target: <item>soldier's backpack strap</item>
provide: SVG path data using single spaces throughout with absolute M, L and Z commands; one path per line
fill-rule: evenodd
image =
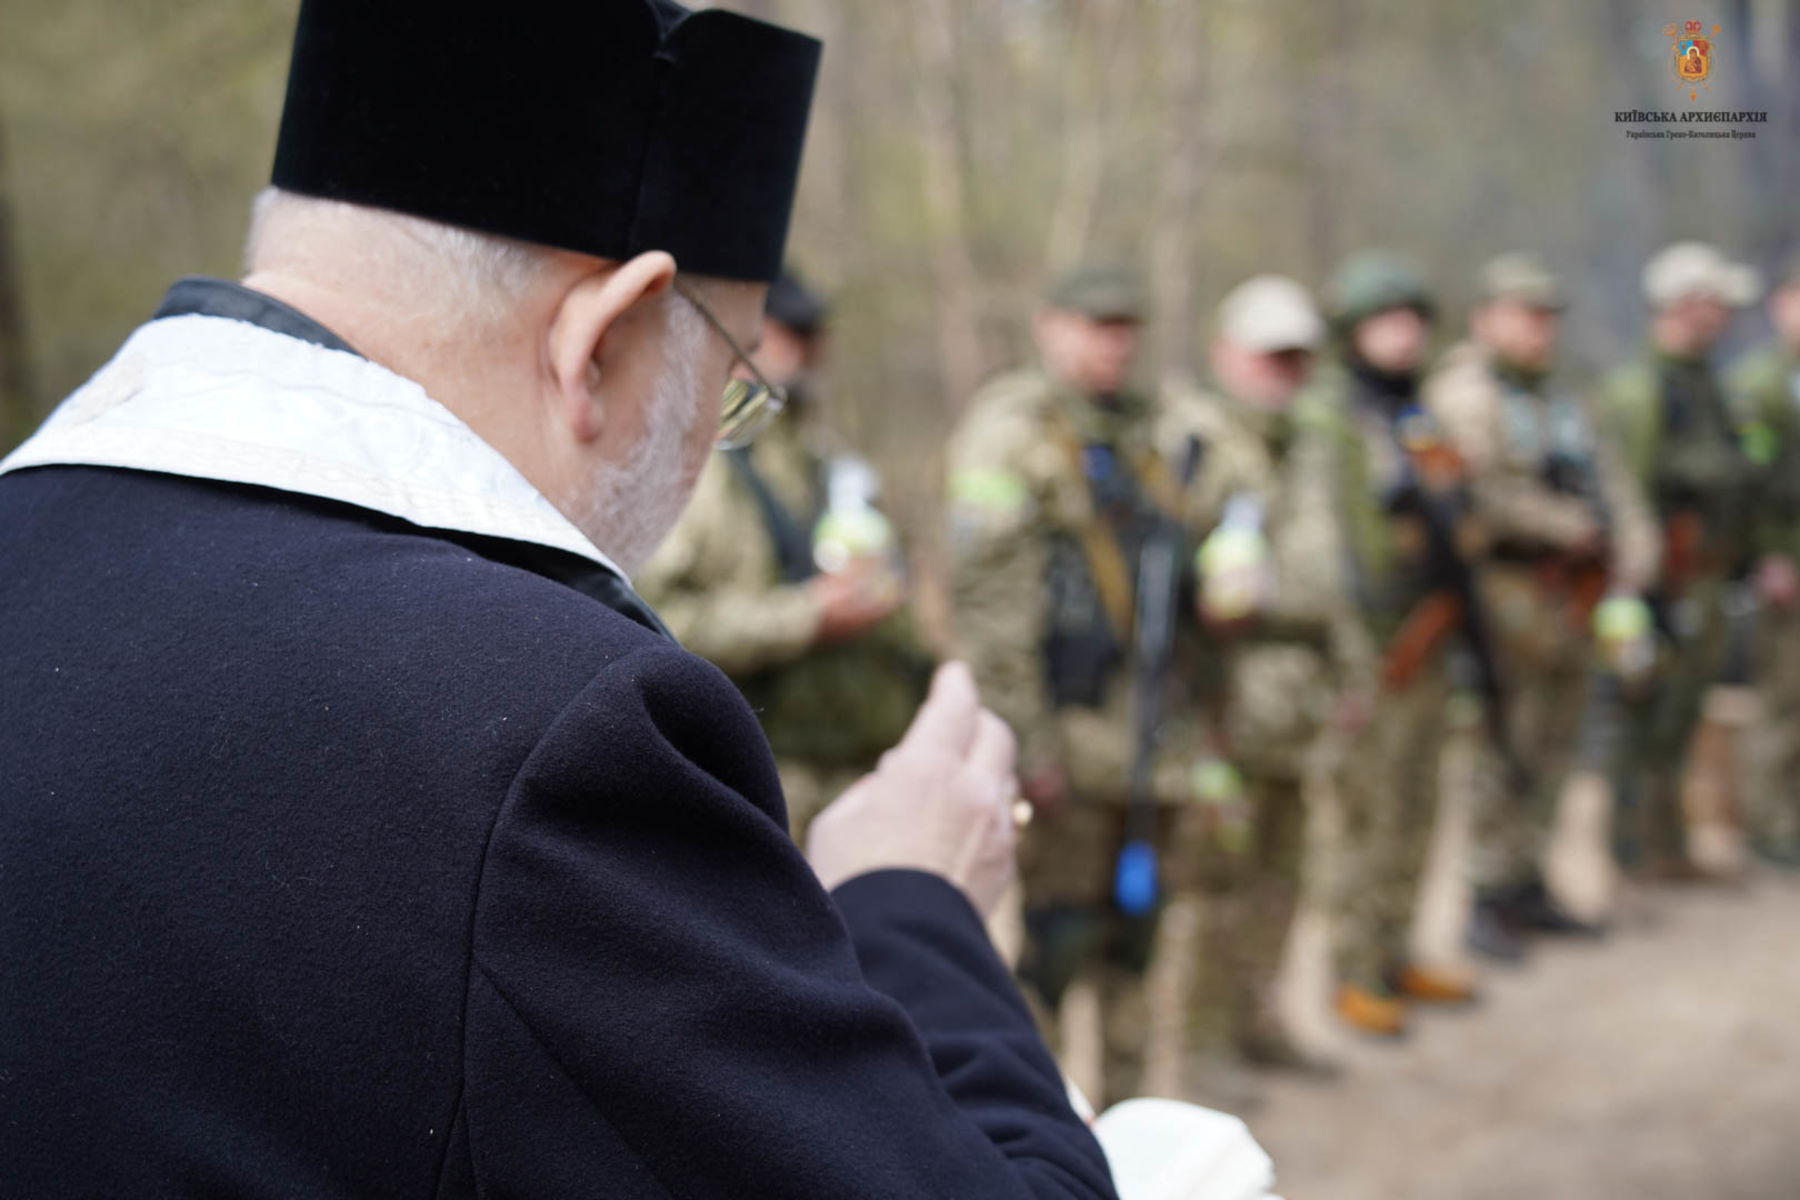
M 1164 457 L 1152 448 L 1145 447 L 1132 454 L 1129 461 L 1134 474 L 1145 494 L 1167 518 L 1180 523 L 1185 505 L 1181 486 Z M 1194 444 L 1204 446 L 1203 440 L 1194 435 Z
M 811 533 L 783 506 L 750 458 L 747 447 L 722 452 L 751 495 L 775 550 L 780 574 L 783 581 L 791 584 L 804 582 L 818 573 L 813 554 Z
M 1136 602 L 1131 567 L 1116 537 L 1093 505 L 1084 504 L 1071 532 L 1080 548 L 1118 646 L 1128 645 L 1134 625 Z M 1052 419 L 1048 434 L 1068 459 L 1073 477 L 1087 481 L 1082 444 L 1074 429 L 1061 419 Z

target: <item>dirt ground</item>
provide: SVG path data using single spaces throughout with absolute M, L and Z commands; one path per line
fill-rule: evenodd
M 1630 895 L 1617 929 L 1597 944 L 1542 944 L 1523 969 L 1489 972 L 1482 1003 L 1470 1012 L 1426 1014 L 1410 1037 L 1396 1046 L 1357 1046 L 1350 1074 L 1334 1083 L 1273 1080 L 1247 1121 L 1276 1162 L 1280 1193 L 1288 1200 L 1795 1200 L 1800 1197 L 1800 878 L 1762 874 L 1740 890 L 1668 890 Z

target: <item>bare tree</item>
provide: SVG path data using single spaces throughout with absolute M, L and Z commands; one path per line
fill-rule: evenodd
M 1154 346 L 1161 370 L 1190 365 L 1194 360 L 1193 336 L 1196 324 L 1193 270 L 1196 213 L 1209 145 L 1204 121 L 1200 117 L 1203 50 L 1201 23 L 1202 6 L 1195 2 L 1164 6 L 1157 30 L 1161 53 L 1161 150 L 1163 166 L 1157 211 L 1150 238 L 1150 279 L 1154 301 Z
M 967 187 L 960 152 L 956 20 L 958 5 L 952 0 L 919 0 L 910 7 L 913 18 L 912 44 L 916 62 L 914 97 L 922 156 L 922 191 L 929 232 L 929 251 L 936 291 L 936 331 L 947 412 L 957 411 L 984 374 L 978 324 L 977 277 L 967 234 Z
M 1107 168 L 1111 111 L 1109 91 L 1119 83 L 1118 62 L 1127 40 L 1126 29 L 1130 6 L 1126 0 L 1087 0 L 1078 13 L 1068 58 L 1061 73 L 1066 91 L 1063 106 L 1066 120 L 1061 184 L 1053 207 L 1044 256 L 1050 271 L 1068 266 L 1086 249 Z

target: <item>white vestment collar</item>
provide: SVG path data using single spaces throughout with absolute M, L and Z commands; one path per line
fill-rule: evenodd
M 348 503 L 425 527 L 552 546 L 594 562 L 624 580 L 624 573 L 559 512 L 512 464 L 420 386 L 356 354 L 327 348 L 237 319 L 184 314 L 154 320 L 137 329 L 111 361 L 61 404 L 34 435 L 0 463 L 0 473 L 35 466 L 78 465 L 117 467 L 255 485 Z

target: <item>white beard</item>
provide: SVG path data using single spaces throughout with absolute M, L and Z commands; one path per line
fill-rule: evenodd
M 595 475 L 583 504 L 581 527 L 628 576 L 645 562 L 677 521 L 691 496 L 685 468 L 688 442 L 702 408 L 698 394 L 699 366 L 708 330 L 703 318 L 687 303 L 669 304 L 665 369 L 654 386 L 644 434 L 622 461 Z

